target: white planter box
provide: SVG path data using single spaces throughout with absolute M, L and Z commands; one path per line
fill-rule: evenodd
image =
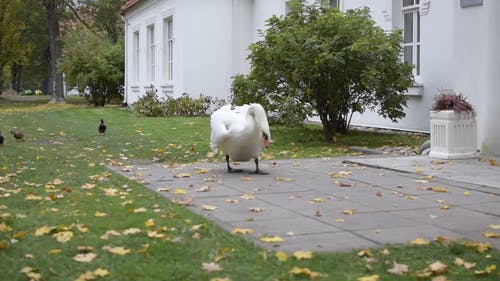
M 474 158 L 478 156 L 477 147 L 477 129 L 475 116 L 473 113 L 467 112 L 458 113 L 452 110 L 447 110 L 443 111 L 430 111 L 430 122 L 431 150 L 429 154 L 430 157 L 445 159 L 453 159 Z

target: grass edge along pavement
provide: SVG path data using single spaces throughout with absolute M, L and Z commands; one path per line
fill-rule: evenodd
M 346 253 L 299 255 L 277 253 L 264 251 L 241 237 L 224 231 L 212 223 L 150 192 L 138 183 L 108 172 L 104 167 L 105 163 L 136 158 L 150 159 L 154 157 L 173 160 L 179 165 L 195 161 L 218 161 L 217 157 L 208 157 L 208 120 L 204 118 L 138 118 L 128 111 L 114 108 L 92 108 L 67 106 L 48 107 L 39 110 L 29 106 L 23 108 L 0 113 L 0 131 L 7 131 L 15 127 L 23 129 L 26 135 L 24 143 L 9 138 L 0 150 L 0 258 L 3 279 L 15 280 L 89 280 L 96 277 L 105 280 L 212 280 L 302 280 L 363 280 L 358 278 L 379 276 L 378 280 L 415 280 L 416 276 L 430 274 L 428 269 L 437 259 L 448 266 L 448 270 L 440 274 L 431 271 L 430 275 L 445 275 L 451 280 L 496 280 L 499 273 L 490 266 L 499 263 L 498 250 L 489 249 L 483 244 L 431 242 L 427 245 L 388 246 L 387 250 L 381 249 L 361 249 Z M 333 147 L 313 138 L 315 130 L 311 129 L 295 137 L 295 145 L 282 145 L 292 134 L 289 128 L 275 127 L 273 148 L 264 155 L 268 159 L 277 158 L 305 157 L 311 151 L 317 157 L 324 153 L 335 154 Z M 388 272 L 395 263 L 408 265 L 410 271 L 400 276 Z M 97 124 L 102 117 L 109 127 L 105 137 L 97 135 Z M 454 264 L 456 256 L 476 266 L 470 269 Z M 315 149 L 308 150 L 308 146 L 316 145 Z

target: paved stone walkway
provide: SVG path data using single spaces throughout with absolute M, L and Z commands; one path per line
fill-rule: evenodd
M 381 247 L 387 243 L 405 243 L 418 237 L 431 240 L 439 236 L 454 238 L 464 238 L 479 242 L 489 242 L 496 248 L 500 248 L 500 239 L 482 237 L 483 232 L 500 232 L 487 226 L 500 225 L 500 159 L 481 159 L 444 161 L 423 156 L 401 157 L 362 157 L 319 159 L 273 160 L 261 160 L 261 169 L 271 174 L 263 176 L 247 174 L 255 168 L 253 162 L 241 163 L 238 168 L 244 168 L 244 173 L 232 174 L 227 173 L 225 163 L 193 164 L 171 168 L 164 164 L 139 162 L 130 166 L 108 166 L 111 170 L 138 181 L 146 181 L 146 187 L 170 199 L 179 201 L 192 200 L 191 210 L 217 223 L 226 230 L 243 229 L 252 229 L 253 233 L 246 236 L 265 248 L 290 252 L 298 250 L 327 251 L 346 251 L 356 248 Z M 285 241 L 277 243 L 263 243 L 259 238 L 280 236 Z M 175 194 L 176 189 L 186 190 L 186 194 Z

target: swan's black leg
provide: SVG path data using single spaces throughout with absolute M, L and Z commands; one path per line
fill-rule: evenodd
M 255 158 L 256 170 L 254 172 L 250 172 L 250 174 L 264 175 L 268 175 L 270 173 L 264 172 L 263 171 L 259 169 L 258 162 L 258 158 Z
M 234 169 L 230 166 L 229 159 L 229 155 L 226 154 L 226 159 L 228 171 L 230 173 L 235 173 L 242 172 L 242 170 L 240 169 Z

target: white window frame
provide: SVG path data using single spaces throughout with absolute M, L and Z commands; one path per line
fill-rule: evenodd
M 140 54 L 140 35 L 139 30 L 137 30 L 132 33 L 133 35 L 133 40 L 132 44 L 133 48 L 132 53 L 133 58 L 132 61 L 132 72 L 133 82 L 138 82 L 139 80 Z
M 421 61 L 420 54 L 421 56 L 420 37 L 420 0 L 408 0 L 412 2 L 405 5 L 404 0 L 402 0 L 402 14 L 403 36 L 404 40 L 402 45 L 403 49 L 403 61 L 411 63 L 414 67 L 413 70 L 413 74 L 415 77 L 419 77 L 421 73 Z M 406 33 L 408 32 L 406 24 L 406 18 L 407 14 L 412 23 L 411 38 L 407 38 Z M 407 53 L 404 51 L 409 48 L 411 48 L 411 62 L 407 57 Z
M 154 24 L 151 24 L 146 27 L 147 33 L 147 55 L 146 53 L 147 59 L 147 68 L 146 72 L 148 81 L 153 82 L 155 81 L 155 59 L 156 61 L 155 55 L 156 57 L 155 50 L 156 46 L 155 39 L 155 28 Z
M 163 78 L 165 82 L 172 83 L 173 79 L 174 69 L 174 51 L 173 20 L 173 16 L 169 15 L 163 19 L 163 61 L 164 59 L 163 67 L 164 65 L 163 74 Z

